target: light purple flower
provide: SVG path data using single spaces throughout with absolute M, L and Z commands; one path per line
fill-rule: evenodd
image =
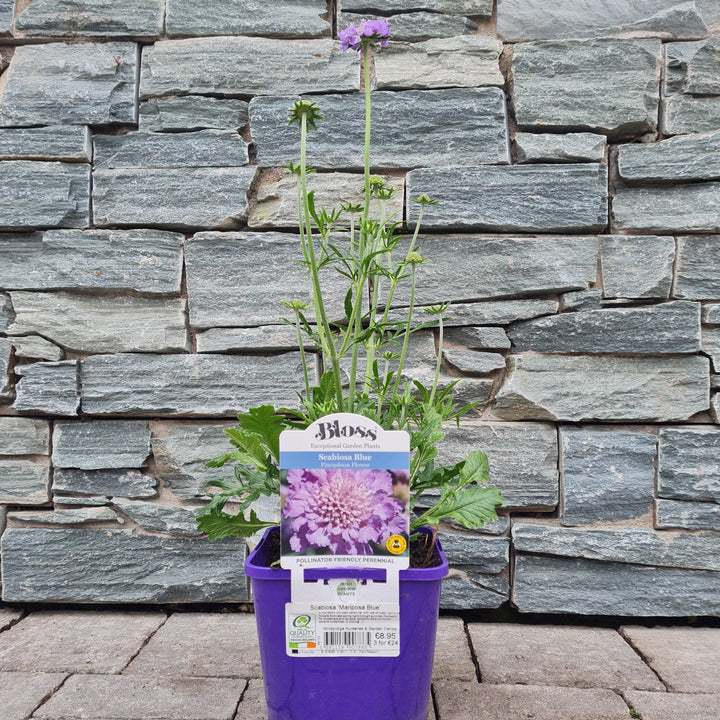
M 290 529 L 289 544 L 293 552 L 304 552 L 311 548 L 328 549 L 335 555 L 370 555 L 373 551 L 370 543 L 382 543 L 391 535 L 407 532 L 408 523 L 406 503 L 393 496 L 393 477 L 387 470 L 314 469 L 310 470 L 288 470 L 287 486 L 284 490 L 283 529 Z
M 341 43 L 341 50 L 353 49 L 362 53 L 365 46 L 379 43 L 381 47 L 387 47 L 391 31 L 387 21 L 380 19 L 375 20 L 362 20 L 359 27 L 352 23 L 346 28 L 338 33 L 338 37 Z

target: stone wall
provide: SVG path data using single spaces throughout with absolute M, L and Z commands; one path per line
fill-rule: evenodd
M 226 449 L 223 432 L 238 411 L 265 401 L 291 406 L 300 383 L 298 348 L 282 323 L 280 302 L 310 291 L 298 269 L 293 180 L 281 168 L 298 155 L 298 134 L 285 123 L 293 98 L 310 92 L 326 116 L 309 149 L 317 197 L 330 204 L 358 196 L 362 102 L 357 56 L 339 51 L 332 29 L 364 16 L 388 15 L 396 42 L 375 57 L 373 166 L 398 188 L 396 207 L 412 225 L 418 208 L 408 200 L 424 192 L 441 200 L 425 214 L 420 302 L 453 302 L 442 371 L 477 408 L 459 429 L 451 427 L 441 455 L 450 462 L 476 447 L 488 452 L 493 479 L 507 500 L 503 518 L 477 533 L 446 528 L 441 535 L 454 567 L 442 594 L 445 608 L 497 608 L 509 602 L 521 612 L 676 616 L 720 614 L 720 172 L 720 7 L 716 0 L 619 0 L 578 5 L 574 0 L 340 0 L 285 0 L 269 3 L 219 0 L 199 5 L 182 0 L 0 0 L 0 231 L 0 509 L 2 600 L 9 602 L 226 602 L 247 600 L 242 541 L 209 542 L 194 531 L 194 513 L 214 472 L 203 463 Z M 415 338 L 411 373 L 425 377 L 436 360 L 430 331 Z

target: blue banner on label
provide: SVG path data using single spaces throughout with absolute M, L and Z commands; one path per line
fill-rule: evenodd
M 409 467 L 410 452 L 365 452 L 358 450 L 333 450 L 331 451 L 288 451 L 280 453 L 280 468 L 285 469 L 334 468 L 400 469 Z

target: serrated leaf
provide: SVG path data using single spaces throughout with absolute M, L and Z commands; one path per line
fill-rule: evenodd
M 487 455 L 481 451 L 474 451 L 469 454 L 464 463 L 460 471 L 460 481 L 462 485 L 473 483 L 487 484 L 490 480 L 489 465 Z
M 198 516 L 197 521 L 197 526 L 199 530 L 206 533 L 211 541 L 228 537 L 249 537 L 263 529 L 278 524 L 272 521 L 263 521 L 258 518 L 254 510 L 250 510 L 249 517 L 246 519 L 243 513 L 233 515 L 219 511 L 214 511 Z
M 422 516 L 424 521 L 434 526 L 444 519 L 454 519 L 468 529 L 473 529 L 481 526 L 485 523 L 497 519 L 496 508 L 504 504 L 500 492 L 497 488 L 472 486 L 462 490 L 447 500 L 438 504 Z

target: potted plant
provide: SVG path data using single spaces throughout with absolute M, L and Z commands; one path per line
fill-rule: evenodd
M 304 390 L 299 411 L 264 405 L 238 415 L 238 426 L 225 430 L 233 450 L 207 463 L 214 468 L 233 464 L 235 477 L 211 482 L 214 494 L 198 519 L 198 525 L 212 540 L 230 536 L 249 537 L 263 530 L 265 535 L 246 561 L 246 573 L 252 580 L 269 720 L 426 720 L 441 581 L 449 567 L 436 535 L 441 521 L 450 520 L 472 529 L 494 519 L 502 500 L 498 490 L 490 486 L 487 456 L 478 450 L 453 466 L 435 466 L 436 444 L 443 439 L 443 423 L 459 419 L 471 406 L 460 407 L 453 399 L 453 383 L 442 386 L 440 373 L 446 303 L 426 308 L 427 322 L 414 324 L 416 273 L 424 261 L 420 253 L 419 235 L 424 207 L 435 202 L 424 195 L 413 201 L 421 205 L 418 220 L 409 240 L 397 233 L 402 221 L 385 210 L 393 191 L 381 178 L 370 175 L 371 95 L 369 53 L 388 44 L 390 29 L 383 19 L 351 25 L 339 34 L 342 49 L 360 52 L 366 102 L 363 203 L 329 210 L 317 207 L 307 183 L 307 140 L 323 116 L 315 103 L 301 98 L 289 111 L 289 122 L 300 127 L 300 160 L 288 169 L 297 176 L 301 259 L 312 285 L 312 317 L 303 301 L 284 302 L 297 333 L 304 376 Z M 408 569 L 399 571 L 399 656 L 293 657 L 287 654 L 285 607 L 291 600 L 291 571 L 277 567 L 281 544 L 276 523 L 259 519 L 252 505 L 263 496 L 281 496 L 283 518 L 292 513 L 296 528 L 305 528 L 302 541 L 295 538 L 296 548 L 313 545 L 312 552 L 364 555 L 383 541 L 382 529 L 374 530 L 373 512 L 389 517 L 400 506 L 412 514 L 407 535 L 416 557 Z M 325 507 L 332 484 L 342 482 L 337 473 L 323 473 L 302 485 L 305 499 L 302 511 L 280 467 L 280 438 L 283 431 L 307 429 L 330 418 L 336 421 L 360 417 L 373 432 L 405 431 L 409 438 L 409 468 L 400 480 L 386 472 L 353 480 L 366 495 L 385 482 L 380 502 L 359 506 L 358 493 L 345 493 L 331 510 Z M 412 332 L 435 326 L 438 339 L 437 362 L 431 382 L 409 381 L 403 373 Z M 330 317 L 322 280 L 338 272 L 347 282 L 342 319 Z M 379 579 L 378 569 L 356 566 L 324 575 L 360 582 Z M 409 285 L 406 312 L 399 321 L 392 311 L 396 290 L 401 284 Z M 321 369 L 318 382 L 312 382 L 312 370 L 309 347 Z M 340 533 L 336 527 L 338 517 L 349 518 Z M 313 513 L 312 534 L 308 522 L 302 513 Z M 378 217 L 370 213 L 371 203 L 379 207 Z

